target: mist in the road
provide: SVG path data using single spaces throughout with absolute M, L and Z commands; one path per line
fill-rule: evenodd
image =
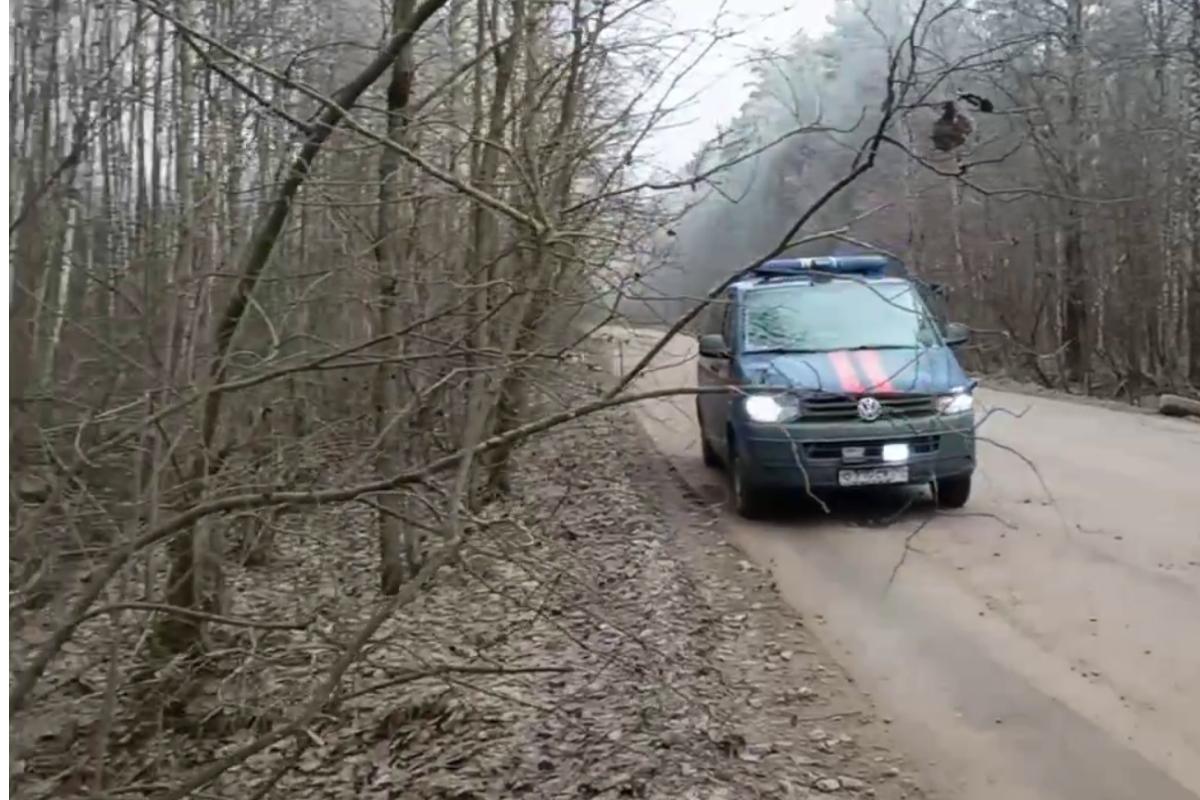
M 848 172 L 877 123 L 887 89 L 888 52 L 899 45 L 911 17 L 902 1 L 872 3 L 869 15 L 849 4 L 838 4 L 829 31 L 817 38 L 801 31 L 785 49 L 757 58 L 740 113 L 691 159 L 686 174 L 703 177 L 676 199 L 675 218 L 633 292 L 648 301 L 649 312 L 637 308 L 637 317 L 649 313 L 645 322 L 674 318 L 732 272 L 775 247 L 797 218 L 838 179 Z M 803 236 L 846 226 L 854 233 L 854 221 L 885 201 L 871 190 L 880 180 L 894 184 L 899 179 L 901 156 L 894 152 L 880 152 L 877 169 L 830 200 L 798 235 Z M 872 226 L 873 244 L 895 253 L 907 249 L 907 232 L 902 225 Z M 790 249 L 788 255 L 853 252 L 863 249 L 850 241 L 831 238 Z

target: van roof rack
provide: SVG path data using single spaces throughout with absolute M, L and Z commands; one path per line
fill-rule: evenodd
M 881 254 L 865 254 L 863 255 L 810 257 L 806 258 L 785 258 L 768 260 L 748 272 L 747 276 L 765 279 L 795 277 L 806 275 L 850 275 L 862 277 L 883 277 L 889 274 L 903 274 L 904 270 L 902 262 L 892 257 Z

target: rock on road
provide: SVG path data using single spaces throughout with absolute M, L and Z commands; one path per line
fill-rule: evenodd
M 924 497 L 889 524 L 862 525 L 863 505 L 878 504 L 880 520 L 904 505 L 904 496 L 855 500 L 855 508 L 826 515 L 808 503 L 770 523 L 751 523 L 726 514 L 727 531 L 736 544 L 773 571 L 784 598 L 803 614 L 881 710 L 893 718 L 899 744 L 928 765 L 927 777 L 945 796 L 973 800 L 1129 800 L 1192 800 L 1200 796 L 1200 426 L 1191 422 L 983 389 L 979 394 L 980 415 L 996 407 L 1024 415 L 994 413 L 982 424 L 975 494 L 965 511 L 939 514 Z M 658 448 L 707 500 L 723 497 L 723 475 L 701 465 L 692 397 L 682 396 L 638 405 L 638 417 Z M 695 385 L 695 341 L 682 336 L 671 342 L 636 385 L 640 390 Z M 618 369 L 628 368 L 656 341 L 656 331 L 618 333 Z

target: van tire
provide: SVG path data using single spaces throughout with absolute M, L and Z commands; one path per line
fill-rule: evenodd
M 699 399 L 696 400 L 696 417 L 698 424 L 703 464 L 707 467 L 712 468 L 719 468 L 723 463 L 719 455 L 712 446 L 707 436 Z
M 942 479 L 935 481 L 933 488 L 935 500 L 940 508 L 951 509 L 960 509 L 966 505 L 970 497 L 972 486 L 972 476 L 968 475 Z
M 745 519 L 754 520 L 763 518 L 767 508 L 768 497 L 765 491 L 754 484 L 743 465 L 742 460 L 737 456 L 736 443 L 729 441 L 729 466 L 728 470 L 730 503 L 737 514 Z

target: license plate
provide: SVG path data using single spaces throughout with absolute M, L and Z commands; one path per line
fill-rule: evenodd
M 839 485 L 843 487 L 870 486 L 898 484 L 907 483 L 909 479 L 909 471 L 907 465 L 898 467 L 892 467 L 857 470 L 839 470 Z

